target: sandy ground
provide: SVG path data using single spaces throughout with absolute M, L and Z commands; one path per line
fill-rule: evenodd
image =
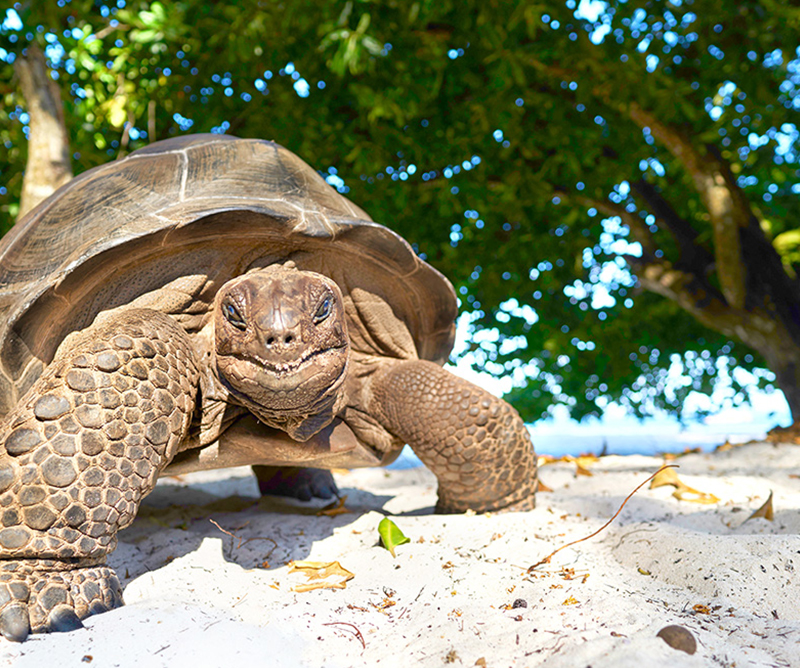
M 363 470 L 337 475 L 349 514 L 317 515 L 318 507 L 258 498 L 255 483 L 247 468 L 162 480 L 110 559 L 123 581 L 126 607 L 87 620 L 85 629 L 65 634 L 34 636 L 21 646 L 0 640 L 0 663 L 17 667 L 84 666 L 189 666 L 196 668 L 223 666 L 527 666 L 608 668 L 706 666 L 800 666 L 800 447 L 754 444 L 720 453 L 688 455 L 677 460 L 681 481 L 720 500 L 704 505 L 674 498 L 674 487 L 642 488 L 611 526 L 592 539 L 567 548 L 530 574 L 527 568 L 558 547 L 600 528 L 637 484 L 660 466 L 660 457 L 610 456 L 588 466 L 593 476 L 577 475 L 574 462 L 545 465 L 541 477 L 554 491 L 541 493 L 535 511 L 515 514 L 434 516 L 435 480 L 426 470 Z M 342 589 L 292 590 L 307 581 L 302 573 L 288 571 L 290 560 L 337 561 L 356 576 Z M 396 559 L 378 543 L 377 525 L 388 514 L 411 541 L 398 547 Z M 671 647 L 656 634 L 673 623 L 687 628 L 698 642 L 693 656 Z M 773 492 L 774 519 L 747 519 Z

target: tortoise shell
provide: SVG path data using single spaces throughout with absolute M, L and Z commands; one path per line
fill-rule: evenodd
M 41 374 L 68 333 L 88 327 L 99 311 L 119 306 L 181 277 L 207 276 L 207 288 L 193 308 L 197 312 L 207 311 L 217 290 L 226 281 L 254 267 L 290 258 L 301 268 L 325 274 L 340 284 L 344 297 L 353 351 L 403 359 L 416 357 L 444 364 L 453 345 L 457 302 L 451 283 L 417 256 L 406 241 L 391 230 L 372 221 L 364 211 L 331 188 L 317 172 L 290 151 L 269 141 L 208 134 L 179 137 L 158 142 L 120 159 L 82 173 L 32 210 L 0 241 L 0 418 L 7 413 Z

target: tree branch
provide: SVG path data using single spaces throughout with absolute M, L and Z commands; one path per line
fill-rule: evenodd
M 618 216 L 631 231 L 632 237 L 642 245 L 643 252 L 642 257 L 623 255 L 643 288 L 673 301 L 708 327 L 731 336 L 741 335 L 742 312 L 730 306 L 722 294 L 709 283 L 706 277 L 705 266 L 712 261 L 710 254 L 697 244 L 692 244 L 692 252 L 701 259 L 697 262 L 684 262 L 683 253 L 680 265 L 675 265 L 664 259 L 659 259 L 656 253 L 657 247 L 647 224 L 637 215 L 628 211 L 625 207 L 606 200 L 598 200 L 557 189 L 556 194 L 587 207 L 592 207 L 609 216 Z M 687 239 L 696 237 L 697 233 L 662 200 L 665 207 L 653 212 L 659 222 L 670 231 L 674 233 L 680 232 Z M 656 192 L 650 193 L 645 186 L 644 191 L 651 195 Z M 684 223 L 683 229 L 678 221 Z
M 641 129 L 647 127 L 654 139 L 663 145 L 682 163 L 692 179 L 708 212 L 713 232 L 717 275 L 725 297 L 732 306 L 739 308 L 744 306 L 746 298 L 746 271 L 742 255 L 740 233 L 748 224 L 753 215 L 748 202 L 738 194 L 738 187 L 733 180 L 723 160 L 708 150 L 703 154 L 681 133 L 658 120 L 651 112 L 645 110 L 634 101 L 627 106 L 630 117 Z
M 692 225 L 680 216 L 662 196 L 655 186 L 644 179 L 631 183 L 632 190 L 644 200 L 647 208 L 654 216 L 658 225 L 669 233 L 679 248 L 679 256 L 678 265 L 691 268 L 692 272 L 699 275 L 705 275 L 714 261 L 713 255 L 697 242 L 698 234 Z
M 723 294 L 732 307 L 741 308 L 745 305 L 747 284 L 745 265 L 743 261 L 740 234 L 754 216 L 749 204 L 730 173 L 724 160 L 707 147 L 704 153 L 700 151 L 679 131 L 662 122 L 651 112 L 632 101 L 627 104 L 626 111 L 631 120 L 642 129 L 648 128 L 652 136 L 681 162 L 689 174 L 708 212 L 713 231 L 716 268 Z M 549 76 L 569 80 L 579 79 L 578 73 L 530 59 L 530 65 Z M 592 89 L 595 95 L 609 105 L 619 108 L 620 101 L 612 97 L 612 91 L 600 84 L 595 84 Z
M 562 189 L 556 189 L 554 192 L 561 197 L 579 204 L 588 208 L 594 208 L 608 216 L 618 216 L 630 230 L 632 237 L 641 244 L 644 255 L 648 258 L 655 258 L 655 253 L 657 249 L 648 226 L 639 216 L 632 213 L 623 206 L 606 200 L 600 200 L 581 195 L 577 195 Z
M 59 87 L 50 76 L 44 55 L 37 45 L 31 44 L 27 49 L 25 55 L 17 58 L 14 65 L 30 119 L 30 137 L 18 219 L 72 178 L 69 142 Z
M 732 337 L 742 338 L 742 312 L 730 306 L 720 292 L 714 288 L 701 276 L 680 269 L 665 260 L 653 262 L 647 262 L 640 258 L 625 256 L 643 288 L 669 299 L 691 314 L 700 322 L 711 329 Z
M 644 178 L 637 181 L 631 182 L 631 189 L 645 201 L 647 208 L 661 224 L 670 233 L 677 244 L 682 248 L 695 243 L 698 234 L 691 224 L 677 214 L 668 201 L 664 199 L 658 189 Z

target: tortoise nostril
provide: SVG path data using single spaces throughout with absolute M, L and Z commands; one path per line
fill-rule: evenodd
M 285 337 L 284 342 L 287 344 L 291 343 L 294 339 L 294 337 L 290 334 Z
M 271 336 L 266 339 L 266 344 L 269 346 L 273 345 L 275 342 L 275 338 Z

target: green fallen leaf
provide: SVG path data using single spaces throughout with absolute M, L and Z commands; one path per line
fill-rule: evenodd
M 395 547 L 411 541 L 397 526 L 397 525 L 387 518 L 383 518 L 378 526 L 378 531 L 382 542 L 385 548 L 389 550 L 393 557 L 395 557 Z

